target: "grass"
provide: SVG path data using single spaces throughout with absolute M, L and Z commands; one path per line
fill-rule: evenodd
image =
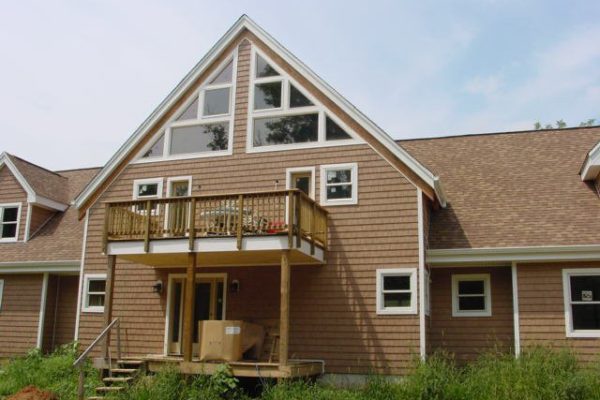
M 518 359 L 506 354 L 498 353 L 485 354 L 479 360 L 464 367 L 458 366 L 451 355 L 440 353 L 430 356 L 426 362 L 416 361 L 413 371 L 402 380 L 393 382 L 377 375 L 372 375 L 364 386 L 344 389 L 320 384 L 295 381 L 265 387 L 260 396 L 262 400 L 475 400 L 596 400 L 600 400 L 600 369 L 594 365 L 582 366 L 568 350 L 556 351 L 545 348 L 535 348 L 527 351 Z M 237 379 L 232 376 L 228 367 L 224 364 L 215 375 L 209 376 L 184 377 L 170 367 L 154 375 L 142 377 L 126 391 L 112 396 L 113 400 L 185 400 L 204 399 L 208 400 L 233 399 L 248 400 L 249 396 L 243 392 Z M 76 390 L 77 374 L 71 367 L 75 354 L 74 350 L 65 348 L 49 357 L 42 357 L 38 352 L 11 362 L 0 375 L 0 396 L 13 393 L 25 386 L 32 384 L 44 389 L 56 392 L 61 399 L 73 399 Z M 100 382 L 88 379 L 88 390 Z
M 13 394 L 27 386 L 32 385 L 40 389 L 56 393 L 61 400 L 67 400 L 76 399 L 78 379 L 78 371 L 72 365 L 77 355 L 76 344 L 71 344 L 58 348 L 52 355 L 45 356 L 38 350 L 30 351 L 27 356 L 13 359 L 0 368 L 0 399 Z M 94 388 L 100 385 L 100 381 L 98 371 L 94 369 L 88 364 L 86 368 L 86 393 L 91 396 Z

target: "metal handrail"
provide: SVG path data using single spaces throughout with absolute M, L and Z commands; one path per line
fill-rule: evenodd
M 79 368 L 78 397 L 79 400 L 84 399 L 84 390 L 85 370 L 84 372 L 85 363 L 91 351 L 104 339 L 108 339 L 108 335 L 113 328 L 117 327 L 117 358 L 120 359 L 121 357 L 120 322 L 119 318 L 115 318 L 96 338 L 82 353 L 77 360 L 73 363 L 73 367 Z M 108 350 L 108 343 L 106 343 L 107 348 Z M 105 356 L 109 353 L 103 355 Z

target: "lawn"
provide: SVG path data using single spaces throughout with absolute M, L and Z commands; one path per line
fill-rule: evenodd
M 526 352 L 518 359 L 506 354 L 485 354 L 476 362 L 464 367 L 457 366 L 450 355 L 440 353 L 430 357 L 426 362 L 415 361 L 415 366 L 412 372 L 399 382 L 372 375 L 364 386 L 345 389 L 300 381 L 266 385 L 257 398 L 264 400 L 388 400 L 497 400 L 567 400 L 600 399 L 600 368 L 595 365 L 582 366 L 569 351 L 557 351 L 544 348 L 535 348 Z M 134 400 L 251 399 L 241 387 L 237 379 L 230 375 L 227 365 L 222 365 L 216 375 L 185 378 L 172 369 L 166 369 L 156 374 L 142 377 L 127 391 L 111 397 L 116 400 Z M 75 356 L 74 346 L 69 346 L 52 355 L 43 357 L 37 351 L 23 358 L 16 359 L 6 365 L 0 375 L 0 397 L 9 395 L 28 385 L 55 392 L 62 399 L 75 399 L 77 373 L 71 366 Z M 98 374 L 89 367 L 86 387 L 89 394 L 99 382 Z

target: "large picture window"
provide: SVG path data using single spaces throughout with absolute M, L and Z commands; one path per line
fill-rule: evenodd
M 563 283 L 567 336 L 574 337 L 600 337 L 600 269 L 563 269 Z
M 326 112 L 325 108 L 314 99 L 296 82 L 258 50 L 253 49 L 249 102 L 248 151 L 263 151 L 280 150 L 303 147 L 316 147 L 324 145 L 345 144 L 353 144 L 358 142 L 344 125 Z
M 18 237 L 20 213 L 21 203 L 11 203 L 9 204 L 0 204 L 0 242 L 4 242 L 17 241 Z
M 162 160 L 202 157 L 231 154 L 231 147 L 233 123 L 233 100 L 235 92 L 235 57 L 232 57 L 219 66 L 213 74 L 189 100 L 183 105 L 175 116 L 146 148 L 142 153 L 138 161 L 143 162 Z

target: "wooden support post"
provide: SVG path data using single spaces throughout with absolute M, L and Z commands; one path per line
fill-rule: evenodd
M 147 253 L 149 252 L 150 230 L 151 228 L 151 210 L 152 202 L 151 200 L 147 200 L 146 205 L 146 213 L 145 226 L 144 247 L 144 252 Z
M 189 250 L 193 252 L 194 248 L 195 234 L 195 221 L 196 203 L 196 199 L 192 197 L 190 206 L 189 225 L 188 233 L 189 235 Z
M 105 286 L 104 318 L 104 327 L 106 328 L 112 321 L 112 307 L 113 301 L 114 281 L 114 277 L 116 262 L 116 255 L 109 255 L 107 258 L 107 270 Z M 109 353 L 110 339 L 110 332 L 108 332 L 104 341 L 102 351 L 103 356 L 105 359 L 108 358 Z
M 310 217 L 310 229 L 311 241 L 310 254 L 313 255 L 315 254 L 315 238 L 316 232 L 315 234 L 316 226 L 316 213 L 317 211 L 316 206 L 316 202 L 313 201 L 312 206 L 312 213 Z
M 294 224 L 295 199 L 294 190 L 289 190 L 287 195 L 288 197 L 288 214 L 287 218 L 288 226 L 288 247 L 289 249 L 293 248 L 293 237 L 295 222 Z
M 295 199 L 296 229 L 296 247 L 301 248 L 302 225 L 302 203 L 303 199 L 298 191 L 295 195 Z
M 289 323 L 290 295 L 290 281 L 291 273 L 289 257 L 289 250 L 283 250 L 281 257 L 281 266 L 280 289 L 280 317 L 279 328 L 280 332 L 279 347 L 279 365 L 280 369 L 285 368 L 288 364 Z
M 183 337 L 182 341 L 183 347 L 183 355 L 184 361 L 188 362 L 192 361 L 193 344 L 194 320 L 195 291 L 196 285 L 195 286 L 196 253 L 188 253 L 188 263 L 186 273 L 184 304 Z

